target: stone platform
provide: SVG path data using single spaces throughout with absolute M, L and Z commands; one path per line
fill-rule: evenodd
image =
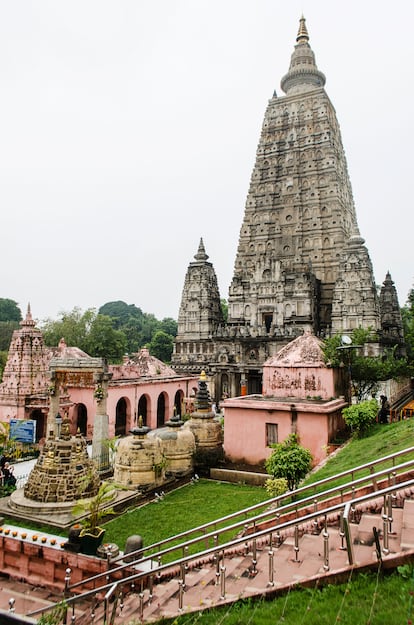
M 44 503 L 28 499 L 24 495 L 24 489 L 18 489 L 12 493 L 10 497 L 0 499 L 0 514 L 6 517 L 13 519 L 17 522 L 24 520 L 47 525 L 60 529 L 68 529 L 72 524 L 81 520 L 85 515 L 76 517 L 72 515 L 72 510 L 77 501 L 57 503 Z M 106 507 L 122 510 L 131 505 L 136 505 L 137 501 L 142 498 L 142 494 L 135 490 L 116 490 L 114 499 Z

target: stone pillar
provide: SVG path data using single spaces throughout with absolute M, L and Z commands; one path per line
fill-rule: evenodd
M 109 470 L 110 466 L 109 459 L 109 449 L 107 442 L 109 435 L 109 418 L 107 414 L 107 392 L 108 384 L 113 374 L 105 372 L 97 374 L 94 377 L 96 384 L 94 394 L 96 402 L 96 413 L 94 421 L 92 445 L 92 458 L 96 463 L 99 471 L 104 471 Z
M 55 418 L 59 411 L 60 397 L 60 386 L 59 381 L 57 377 L 53 376 L 50 383 L 49 390 L 49 394 L 50 398 L 49 403 L 49 410 L 47 418 L 46 433 L 46 438 L 50 438 L 49 437 L 52 432 L 56 438 L 58 435 Z

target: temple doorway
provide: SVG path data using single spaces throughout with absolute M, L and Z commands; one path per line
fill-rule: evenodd
M 76 407 L 77 416 L 76 417 L 76 432 L 80 432 L 86 439 L 87 435 L 87 408 L 83 403 L 79 403 Z
M 157 405 L 157 428 L 164 426 L 165 420 L 166 404 L 165 393 L 161 393 L 158 398 Z
M 175 414 L 181 417 L 182 413 L 182 407 L 184 395 L 183 391 L 179 390 L 178 390 L 175 395 L 174 400 Z
M 36 422 L 36 431 L 35 436 L 36 442 L 39 442 L 42 438 L 46 437 L 46 416 L 40 409 L 36 409 L 31 412 L 30 418 Z
M 125 398 L 121 398 L 117 403 L 116 408 L 115 431 L 115 436 L 126 436 L 127 412 L 127 403 Z
M 147 397 L 144 395 L 142 395 L 139 400 L 138 405 L 138 420 L 140 416 L 141 418 L 142 416 L 143 424 L 143 425 L 147 425 L 147 414 L 148 406 Z

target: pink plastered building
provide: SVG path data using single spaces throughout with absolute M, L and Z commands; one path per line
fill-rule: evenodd
M 109 378 L 106 403 L 109 420 L 109 436 L 127 434 L 141 416 L 145 424 L 152 428 L 161 427 L 175 412 L 181 415 L 189 410 L 198 386 L 198 376 L 179 376 L 173 369 L 150 354 L 147 348 L 143 348 L 138 353 L 124 358 L 122 365 L 108 365 Z M 13 334 L 0 389 L 0 422 L 8 422 L 12 419 L 31 419 L 36 421 L 36 440 L 40 440 L 47 436 L 46 427 L 50 403 L 50 361 L 58 359 L 72 363 L 76 371 L 76 363 L 88 364 L 89 355 L 74 347 L 69 347 L 62 338 L 57 348 L 50 349 L 44 345 L 42 333 L 35 325 L 29 306 L 24 320 Z M 59 414 L 70 419 L 72 435 L 79 431 L 88 438 L 92 438 L 97 405 L 96 386 L 91 375 L 77 378 L 71 372 L 60 392 Z
M 227 458 L 233 462 L 241 462 L 253 465 L 262 464 L 271 455 L 273 443 L 282 442 L 290 433 L 297 433 L 302 446 L 308 448 L 312 453 L 314 465 L 318 463 L 326 456 L 327 448 L 335 439 L 337 432 L 344 429 L 345 425 L 342 416 L 342 410 L 347 404 L 344 398 L 344 378 L 342 370 L 330 368 L 325 364 L 320 339 L 309 333 L 305 333 L 281 349 L 276 355 L 265 362 L 263 369 L 263 394 L 227 399 L 223 404 L 225 416 L 224 439 L 224 451 Z

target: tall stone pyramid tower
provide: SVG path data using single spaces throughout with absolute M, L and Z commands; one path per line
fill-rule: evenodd
M 282 78 L 281 86 L 286 96 L 278 98 L 274 93 L 267 107 L 248 194 L 235 265 L 234 275 L 229 294 L 229 324 L 246 324 L 260 335 L 271 334 L 284 335 L 310 329 L 319 334 L 329 333 L 332 325 L 332 306 L 336 282 L 341 274 L 347 242 L 352 234 L 359 235 L 352 193 L 340 131 L 333 106 L 324 89 L 325 77 L 317 68 L 305 23 L 302 17 L 288 73 Z M 369 305 L 361 324 L 378 327 L 378 311 L 372 270 L 367 255 L 368 275 L 356 277 Z M 341 332 L 360 326 L 358 313 L 354 310 L 355 324 L 350 313 Z
M 285 95 L 280 98 L 274 93 L 267 106 L 249 188 L 229 295 L 227 324 L 221 323 L 217 308 L 219 297 L 214 275 L 210 291 L 197 263 L 191 263 L 188 269 L 179 316 L 173 366 L 177 370 L 195 372 L 205 368 L 213 381 L 212 395 L 218 400 L 224 395 L 261 392 L 261 367 L 264 361 L 296 336 L 308 331 L 322 337 L 338 332 L 347 333 L 358 327 L 380 329 L 379 306 L 370 258 L 359 231 L 343 145 L 335 110 L 324 88 L 325 76 L 317 67 L 305 22 L 302 16 L 289 69 L 280 82 Z M 206 263 L 204 246 L 195 257 L 198 262 Z M 190 321 L 202 318 L 197 334 Z

